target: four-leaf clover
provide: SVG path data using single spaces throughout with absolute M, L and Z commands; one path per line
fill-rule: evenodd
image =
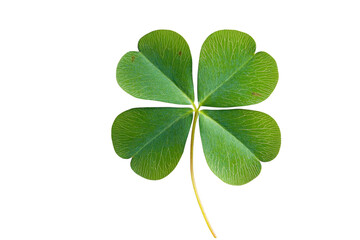
M 112 127 L 112 139 L 115 151 L 122 158 L 132 158 L 131 167 L 135 173 L 145 178 L 155 180 L 163 178 L 172 172 L 181 158 L 190 128 L 192 124 L 190 156 L 191 177 L 195 193 L 202 212 L 211 232 L 215 236 L 201 205 L 194 180 L 193 163 L 194 131 L 198 117 L 204 154 L 209 167 L 215 175 L 228 184 L 241 185 L 249 182 L 259 175 L 261 168 L 260 162 L 272 161 L 280 150 L 280 130 L 274 119 L 262 112 L 241 109 L 221 110 L 200 110 L 201 107 L 234 107 L 251 105 L 262 102 L 273 92 L 278 80 L 278 72 L 275 60 L 268 54 L 264 52 L 255 53 L 255 41 L 247 34 L 233 30 L 223 30 L 215 32 L 206 39 L 201 49 L 198 72 L 198 107 L 195 102 L 192 74 L 192 60 L 189 47 L 185 40 L 177 33 L 169 30 L 156 30 L 141 38 L 138 44 L 139 52 L 133 51 L 126 53 L 121 59 L 118 65 L 116 75 L 119 85 L 128 93 L 138 98 L 192 106 L 192 108 L 135 108 L 121 113 L 115 120 Z

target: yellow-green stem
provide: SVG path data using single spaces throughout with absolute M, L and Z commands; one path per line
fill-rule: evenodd
M 212 234 L 215 239 L 216 237 L 216 236 L 208 220 L 202 205 L 197 191 L 194 175 L 193 164 L 193 152 L 194 142 L 195 130 L 198 117 L 199 113 L 199 108 L 196 108 L 195 106 L 195 114 L 193 122 L 191 136 L 190 155 L 190 168 L 192 184 L 193 186 L 197 201 L 201 210 L 203 216 L 209 229 Z

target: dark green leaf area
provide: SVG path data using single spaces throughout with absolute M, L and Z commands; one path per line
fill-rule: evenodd
M 188 45 L 184 39 L 175 32 L 167 30 L 157 30 L 146 35 L 139 40 L 138 47 L 141 52 L 130 51 L 122 57 L 118 65 L 116 74 L 119 85 L 128 93 L 138 98 L 144 99 L 161 101 L 171 103 L 191 105 L 194 100 L 194 94 L 192 76 L 192 62 L 190 50 Z
M 143 55 L 148 59 L 165 75 L 174 82 L 177 87 L 182 91 L 194 102 L 194 92 L 192 76 L 192 59 L 190 49 L 185 39 L 176 32 L 168 30 L 157 30 L 152 32 L 151 32 L 140 39 L 138 44 L 138 48 Z
M 198 86 L 199 104 L 203 106 L 224 107 L 244 106 L 259 103 L 266 99 L 273 92 L 278 80 L 278 72 L 275 60 L 268 54 L 264 52 L 259 52 L 255 54 L 255 43 L 253 39 L 245 33 L 233 30 L 221 30 L 210 35 L 205 41 L 201 50 L 199 63 L 198 82 Z
M 246 183 L 258 176 L 261 170 L 261 166 L 260 161 L 266 162 L 275 158 L 279 151 L 281 141 L 279 128 L 274 119 L 264 113 L 255 111 L 234 109 L 235 110 L 202 110 L 200 113 L 200 130 L 204 153 L 208 164 L 211 170 L 222 180 L 227 183 L 235 185 L 241 185 Z
M 183 152 L 186 141 L 192 121 L 193 110 L 189 108 L 135 108 L 121 113 L 115 120 L 112 127 L 112 139 L 114 148 L 117 154 L 123 158 L 132 158 L 131 167 L 137 174 L 145 178 L 154 180 L 163 178 L 169 174 L 176 166 Z

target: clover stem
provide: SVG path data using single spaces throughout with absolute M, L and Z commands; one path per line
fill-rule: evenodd
M 194 140 L 196 124 L 198 118 L 199 112 L 199 108 L 196 108 L 195 106 L 195 114 L 193 123 L 192 128 L 191 136 L 190 155 L 190 166 L 191 178 L 193 187 L 197 201 L 201 210 L 203 216 L 209 229 L 212 234 L 215 239 L 216 237 L 216 236 L 208 220 L 202 205 L 197 191 L 194 175 L 193 164 L 193 154 Z

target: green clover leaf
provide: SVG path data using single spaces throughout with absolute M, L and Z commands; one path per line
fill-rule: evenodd
M 201 50 L 199 63 L 198 82 L 198 86 L 199 106 L 224 107 L 246 106 L 258 103 L 266 99 L 272 92 L 277 84 L 278 76 L 277 66 L 275 60 L 268 54 L 264 52 L 259 52 L 255 54 L 255 41 L 248 35 L 239 31 L 229 30 L 222 30 L 211 34 L 205 41 Z
M 176 166 L 182 155 L 191 124 L 192 120 L 193 112 L 192 108 L 138 108 L 126 111 L 121 114 L 115 119 L 112 130 L 112 137 L 115 150 L 118 155 L 123 158 L 132 158 L 131 165 L 132 170 L 144 178 L 155 180 L 163 178 L 169 174 Z
M 130 51 L 122 57 L 118 65 L 116 74 L 119 85 L 127 92 L 137 98 L 161 101 L 171 103 L 188 105 L 194 102 L 194 93 L 192 77 L 192 61 L 189 47 L 185 40 L 178 34 L 172 31 L 164 30 L 158 30 L 150 33 L 141 38 L 138 44 L 139 52 Z
M 194 91 L 192 77 L 192 61 L 189 46 L 179 34 L 169 30 L 156 30 L 141 38 L 138 45 L 139 52 L 132 51 L 125 54 L 118 64 L 116 75 L 119 85 L 128 93 L 138 98 L 192 106 L 194 108 L 141 108 L 131 109 L 120 114 L 115 120 L 112 127 L 112 140 L 115 151 L 121 158 L 131 158 L 131 169 L 144 178 L 155 180 L 166 177 L 175 168 L 181 157 L 191 125 L 190 166 L 192 183 L 201 211 L 212 234 L 216 237 L 206 216 L 198 196 L 194 178 L 193 164 L 194 136 L 197 119 L 199 118 L 200 132 L 205 158 L 212 172 L 224 182 L 234 185 L 246 184 L 258 176 L 261 170 L 261 163 L 273 160 L 279 152 L 281 140 L 280 130 L 274 119 L 262 112 L 241 109 L 221 110 L 199 109 L 203 106 L 212 107 L 232 107 L 245 106 L 260 103 L 270 96 L 278 81 L 278 72 L 275 60 L 268 54 L 264 52 L 255 53 L 255 41 L 247 34 L 233 30 L 221 30 L 210 35 L 205 41 L 201 49 L 198 74 L 198 108 L 194 102 Z

